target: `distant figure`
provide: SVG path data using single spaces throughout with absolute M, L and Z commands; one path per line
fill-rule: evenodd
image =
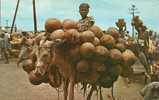
M 126 30 L 127 26 L 126 28 L 126 23 L 124 19 L 122 18 L 117 20 L 119 21 L 117 22 L 116 23 L 117 28 L 118 26 L 119 32 L 122 38 L 124 38 L 125 35 L 127 31 Z
M 80 14 L 82 18 L 80 19 L 77 25 L 78 31 L 81 32 L 88 30 L 90 27 L 94 25 L 94 21 L 93 17 L 89 17 L 87 16 L 89 11 L 90 6 L 88 6 L 90 5 L 86 3 L 82 3 L 81 5 L 80 3 L 79 10 Z
M 153 81 L 158 81 L 159 83 L 159 59 L 158 59 L 154 62 L 153 66 L 154 70 L 153 68 L 154 77 L 155 76 Z
M 0 46 L 2 58 L 4 58 L 6 64 L 9 63 L 7 51 L 5 38 L 5 34 L 3 33 L 1 33 L 0 36 Z
M 10 34 L 7 32 L 5 32 L 4 41 L 5 39 L 5 46 L 7 54 L 10 54 L 11 53 L 10 48 L 11 50 L 11 45 L 9 41 L 10 41 Z
M 18 64 L 22 61 L 28 58 L 28 54 L 26 53 L 28 50 L 27 36 L 27 33 L 26 32 L 22 32 L 22 36 L 21 45 L 21 51 L 20 51 L 17 64 Z
M 159 100 L 159 82 L 153 82 L 149 84 L 144 87 L 140 92 L 140 93 L 144 98 L 144 100 Z

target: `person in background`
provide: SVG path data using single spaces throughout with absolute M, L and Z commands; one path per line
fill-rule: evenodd
M 1 37 L 0 41 L 0 45 L 2 58 L 4 58 L 6 64 L 8 64 L 9 63 L 7 51 L 6 45 L 5 41 L 6 43 L 5 38 L 5 34 L 3 33 L 1 33 L 0 37 Z
M 10 48 L 11 50 L 11 45 L 9 41 L 10 41 L 10 34 L 7 32 L 5 32 L 5 34 L 4 38 L 6 51 L 8 55 L 11 53 Z
M 21 48 L 18 58 L 17 64 L 18 66 L 20 62 L 28 57 L 26 54 L 27 50 L 28 50 L 27 37 L 27 32 L 22 32 L 22 37 L 21 44 Z
M 4 59 L 2 57 L 1 46 L 2 45 L 0 45 L 0 59 Z M 1 35 L 4 33 L 0 32 L 0 44 L 1 44 L 2 38 Z
M 159 82 L 153 82 L 151 83 L 150 83 L 143 88 L 140 92 L 141 96 L 143 96 L 144 100 L 159 100 Z
M 82 32 L 87 30 L 94 25 L 95 21 L 94 21 L 93 17 L 91 17 L 87 16 L 89 12 L 89 8 L 90 8 L 89 4 L 85 3 L 81 3 L 83 4 L 80 4 L 79 9 L 80 14 L 82 18 L 78 21 L 77 26 L 79 32 Z
M 158 81 L 159 83 L 159 58 L 157 58 L 153 65 L 154 70 L 153 68 L 154 76 L 155 76 L 153 81 Z

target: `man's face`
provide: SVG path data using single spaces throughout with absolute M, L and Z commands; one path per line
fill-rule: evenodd
M 81 7 L 79 13 L 80 11 L 80 16 L 81 14 L 82 18 L 86 18 L 88 14 L 89 10 L 89 9 L 85 7 Z

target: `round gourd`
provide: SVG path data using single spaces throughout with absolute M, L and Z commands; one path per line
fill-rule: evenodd
M 46 32 L 51 33 L 56 30 L 62 28 L 62 24 L 60 20 L 56 18 L 50 18 L 46 20 L 45 24 L 45 28 Z
M 137 58 L 133 52 L 130 50 L 129 49 L 125 50 L 122 54 L 122 57 L 125 65 L 128 66 L 130 66 L 134 64 L 137 59 Z
M 95 37 L 94 33 L 88 30 L 89 31 L 85 31 L 80 34 L 81 40 L 83 42 L 93 42 Z
M 111 59 L 113 64 L 117 64 L 121 63 L 122 59 L 122 53 L 117 49 L 111 49 L 110 52 L 110 59 Z
M 117 43 L 115 47 L 121 51 L 121 52 L 125 51 L 126 47 L 123 43 Z
M 53 40 L 59 39 L 63 40 L 65 35 L 65 32 L 61 29 L 59 29 L 51 33 L 50 39 L 51 38 Z
M 111 27 L 107 29 L 106 33 L 110 34 L 112 36 L 116 39 L 118 39 L 120 35 L 120 34 L 116 28 L 115 27 Z
M 114 38 L 110 35 L 105 35 L 107 34 L 103 35 L 100 39 L 100 41 L 101 45 L 106 46 L 108 48 L 113 48 L 115 46 L 115 42 L 116 42 Z
M 106 60 L 107 59 L 109 55 L 109 51 L 106 47 L 102 46 L 96 46 L 95 51 L 97 58 L 98 59 Z
M 76 29 L 77 27 L 77 23 L 73 20 L 69 19 L 65 19 L 63 22 L 63 29 L 65 30 L 72 29 Z
M 95 46 L 101 45 L 100 44 L 100 40 L 96 37 L 95 36 L 93 43 Z
M 24 60 L 22 63 L 23 70 L 27 72 L 28 73 L 29 73 L 36 68 L 34 67 L 31 60 L 29 58 L 28 60 Z
M 92 43 L 88 42 L 84 43 L 80 46 L 80 53 L 82 56 L 87 58 L 88 56 L 88 58 L 93 56 L 93 55 L 95 51 L 95 47 Z
M 101 38 L 103 35 L 103 33 L 101 29 L 99 29 L 101 28 L 95 25 L 93 26 L 89 29 L 89 30 L 93 32 L 94 33 L 96 37 Z
M 35 71 L 31 71 L 29 74 L 29 82 L 30 80 L 31 84 L 36 85 L 40 85 L 42 83 L 41 78 L 42 77 L 37 77 L 34 72 Z
M 80 33 L 75 29 L 70 29 L 66 31 L 65 32 L 65 36 L 64 36 L 67 41 L 73 43 L 81 42 L 80 41 Z

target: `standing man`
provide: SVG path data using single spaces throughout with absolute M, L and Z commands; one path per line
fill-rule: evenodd
M 87 16 L 89 11 L 90 6 L 88 6 L 90 5 L 86 3 L 82 3 L 81 5 L 80 3 L 79 10 L 80 14 L 82 18 L 81 18 L 77 24 L 78 31 L 81 32 L 88 30 L 89 28 L 93 26 L 95 22 L 94 21 L 93 17 L 91 17 Z
M 5 40 L 5 34 L 3 33 L 1 33 L 0 37 L 1 37 L 0 41 L 0 45 L 2 58 L 6 59 L 5 60 L 5 63 L 8 64 L 9 63 L 7 51 L 6 48 L 7 50 Z
M 5 39 L 5 45 L 6 51 L 8 55 L 12 52 L 10 52 L 11 47 L 10 40 L 10 34 L 7 32 L 5 32 L 4 41 Z
M 124 19 L 120 18 L 122 19 L 118 19 L 118 22 L 116 22 L 116 26 L 119 28 L 119 32 L 122 38 L 124 38 L 124 37 L 126 34 L 126 21 L 125 23 Z
M 22 32 L 22 37 L 21 44 L 21 48 L 18 59 L 17 64 L 19 65 L 20 62 L 28 58 L 28 56 L 27 52 L 29 48 L 27 47 L 29 47 L 27 41 L 28 43 L 27 38 L 27 32 Z

